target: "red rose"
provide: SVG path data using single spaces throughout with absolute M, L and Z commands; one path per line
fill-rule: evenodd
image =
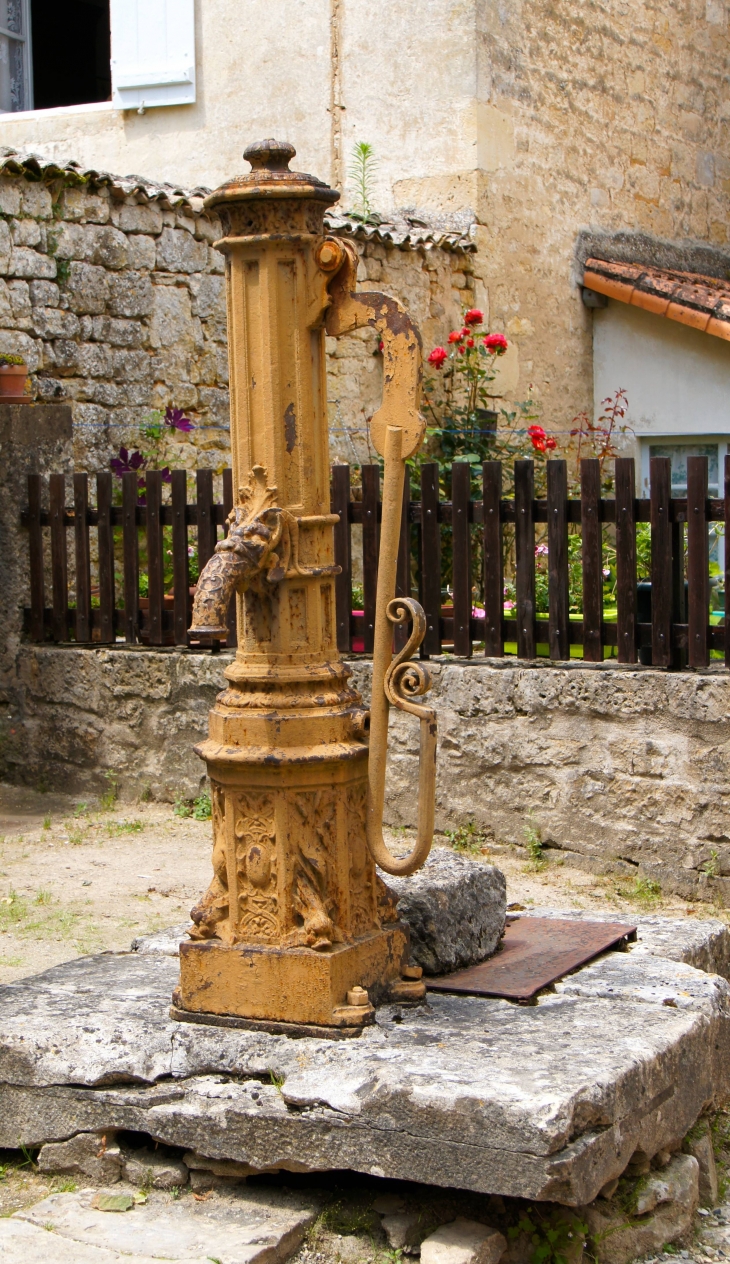
M 381 340 L 379 343 L 378 350 L 382 353 L 384 350 L 384 342 Z
M 448 357 L 448 352 L 441 346 L 434 348 L 428 357 L 428 362 L 438 369 L 440 369 Z
M 464 355 L 466 352 L 466 347 L 462 345 L 458 348 L 460 353 L 460 354 Z
M 465 323 L 466 325 L 471 326 L 481 324 L 483 320 L 483 313 L 480 309 L 474 308 L 467 311 L 464 317 Z
M 502 333 L 493 333 L 484 338 L 484 343 L 485 347 L 490 353 L 498 355 L 503 355 L 506 351 L 508 347 L 508 342 Z
M 461 331 L 453 331 L 448 335 L 448 340 L 449 344 L 456 343 L 460 341 L 463 335 Z
M 541 426 L 534 424 L 527 428 L 527 434 L 531 439 L 536 438 L 544 440 L 546 437 L 546 433 Z
M 461 333 L 461 337 L 465 337 L 469 336 L 471 332 L 470 328 L 466 326 L 462 328 Z
M 467 347 L 472 348 L 473 348 L 475 344 L 474 339 L 470 337 L 470 338 L 467 339 L 466 343 Z
M 546 449 L 547 442 L 545 438 L 536 435 L 531 437 L 531 440 L 534 450 L 544 453 Z
M 557 440 L 553 437 L 548 437 L 546 440 L 546 448 L 551 451 L 556 449 L 557 445 Z

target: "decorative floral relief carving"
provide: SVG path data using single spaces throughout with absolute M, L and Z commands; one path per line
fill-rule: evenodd
M 366 831 L 367 785 L 363 782 L 349 786 L 346 797 L 347 840 L 350 862 L 349 877 L 350 899 L 350 932 L 355 937 L 370 933 L 377 925 L 375 916 L 373 892 L 374 878 L 374 865 L 367 846 Z
M 296 811 L 301 821 L 301 840 L 293 858 L 291 902 L 296 925 L 284 941 L 289 946 L 306 946 L 322 951 L 344 940 L 345 936 L 337 923 L 338 917 L 336 811 L 336 797 L 332 790 L 320 790 L 310 793 L 297 793 L 292 796 L 291 805 Z
M 225 796 L 223 788 L 215 782 L 211 782 L 212 821 L 213 827 L 213 878 L 208 889 L 198 904 L 191 909 L 191 917 L 194 925 L 189 934 L 192 939 L 220 938 L 233 943 L 235 930 L 228 925 L 229 901 L 225 827 Z
M 238 940 L 245 943 L 277 943 L 282 935 L 278 905 L 274 796 L 249 794 L 237 797 L 235 801 L 234 824 L 238 898 Z

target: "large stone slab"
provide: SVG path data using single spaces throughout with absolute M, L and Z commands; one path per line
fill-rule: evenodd
M 0 1147 L 63 1140 L 81 1131 L 129 1129 L 215 1159 L 232 1159 L 259 1168 L 355 1170 L 457 1188 L 583 1205 L 623 1169 L 637 1148 L 650 1155 L 687 1132 L 705 1106 L 728 1090 L 728 985 L 724 980 L 661 958 L 618 953 L 572 976 L 561 989 L 528 1008 L 484 998 L 431 995 L 424 1007 L 381 1007 L 375 1025 L 354 1041 L 338 1042 L 174 1023 L 168 1019 L 169 997 L 177 978 L 177 960 L 162 953 L 130 953 L 80 959 L 0 990 Z
M 33 1258 L 72 1262 L 131 1260 L 139 1263 L 155 1260 L 203 1264 L 215 1258 L 221 1264 L 281 1264 L 298 1248 L 318 1209 L 310 1202 L 275 1191 L 265 1192 L 241 1190 L 220 1201 L 199 1203 L 188 1197 L 177 1202 L 151 1200 L 126 1212 L 111 1213 L 94 1208 L 95 1192 L 89 1189 L 78 1194 L 54 1194 L 0 1224 L 0 1254 L 5 1264 L 24 1264 Z M 72 1246 L 79 1254 L 64 1254 Z
M 385 874 L 381 875 L 398 899 L 398 914 L 410 926 L 412 959 L 429 975 L 448 973 L 482 961 L 494 953 L 504 931 L 506 908 L 506 881 L 502 872 L 493 865 L 483 864 L 445 848 L 438 848 L 431 851 L 423 867 L 411 876 L 400 878 Z

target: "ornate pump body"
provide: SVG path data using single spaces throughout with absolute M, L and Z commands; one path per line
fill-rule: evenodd
M 195 749 L 207 763 L 213 803 L 213 880 L 193 912 L 190 939 L 181 946 L 181 977 L 171 1011 L 177 1019 L 356 1033 L 373 1018 L 373 1004 L 386 997 L 418 999 L 425 991 L 418 969 L 408 966 L 408 933 L 374 864 L 394 873 L 411 873 L 425 860 L 432 838 L 436 731 L 434 713 L 414 699 L 431 685 L 423 666 L 407 659 L 424 635 L 424 615 L 415 601 L 393 601 L 405 460 L 420 444 L 424 427 L 418 409 L 421 367 L 420 338 L 399 303 L 383 295 L 355 292 L 355 249 L 323 234 L 323 213 L 340 195 L 313 177 L 287 169 L 295 149 L 284 142 L 264 141 L 245 150 L 253 171 L 224 185 L 206 200 L 220 214 L 225 237 L 216 245 L 226 256 L 230 360 L 232 464 L 238 494 L 227 534 L 199 578 L 191 630 L 200 635 L 224 635 L 230 599 L 237 594 L 238 651 L 210 717 L 208 739 Z M 372 421 L 373 440 L 386 459 L 369 748 L 367 715 L 336 650 L 332 514 L 330 510 L 324 333 L 337 335 L 364 324 L 377 329 L 384 344 L 385 382 L 383 405 Z M 412 855 L 399 860 L 389 854 L 381 838 L 389 704 L 415 712 L 421 723 L 421 792 L 418 839 Z M 392 660 L 393 623 L 414 620 L 406 650 Z

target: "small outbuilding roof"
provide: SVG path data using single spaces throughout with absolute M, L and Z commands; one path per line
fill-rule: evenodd
M 212 190 L 201 186 L 190 190 L 174 184 L 156 182 L 137 175 L 121 176 L 83 166 L 74 160 L 61 161 L 0 146 L 0 176 L 22 176 L 30 181 L 51 183 L 58 180 L 70 186 L 86 186 L 92 189 L 107 187 L 112 196 L 121 199 L 130 197 L 141 203 L 155 202 L 164 210 L 205 214 L 202 201 Z M 325 215 L 325 226 L 329 232 L 363 241 L 374 241 L 404 249 L 427 249 L 436 247 L 452 252 L 473 253 L 477 248 L 474 238 L 474 216 L 467 211 L 445 216 L 408 209 L 396 212 L 387 218 L 374 216 L 370 222 L 335 208 Z
M 730 281 L 704 275 L 630 263 L 609 262 L 590 257 L 586 262 L 583 280 L 584 287 L 613 299 L 626 303 L 730 341 Z

